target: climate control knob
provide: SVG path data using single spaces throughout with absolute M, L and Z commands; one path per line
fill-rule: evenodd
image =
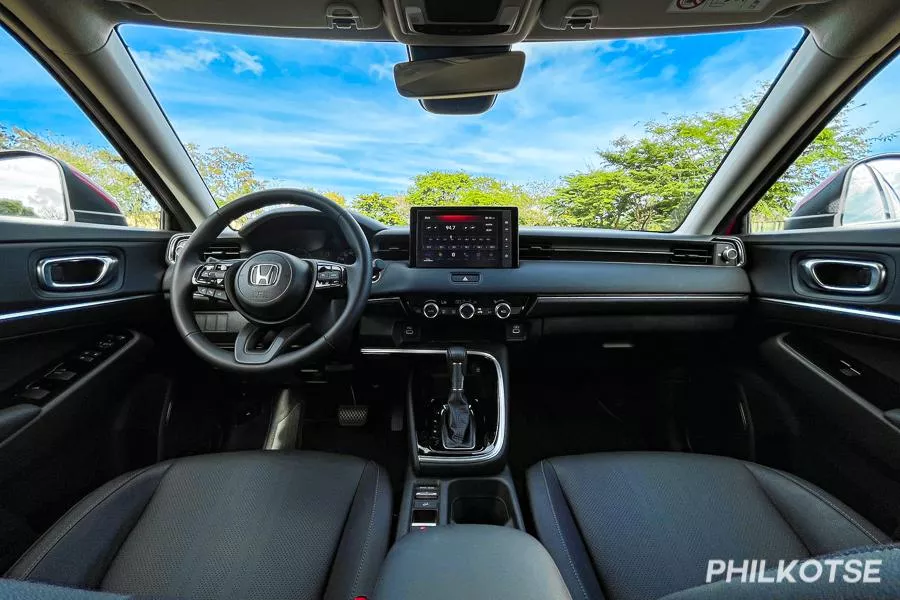
M 475 315 L 476 311 L 475 307 L 470 303 L 464 303 L 459 306 L 458 311 L 459 316 L 463 319 L 468 320 L 472 318 Z
M 440 311 L 438 304 L 432 301 L 424 303 L 422 310 L 422 314 L 429 319 L 434 319 L 439 315 Z
M 511 308 L 509 304 L 504 302 L 500 302 L 495 305 L 494 309 L 494 313 L 497 318 L 502 319 L 507 319 L 511 314 Z

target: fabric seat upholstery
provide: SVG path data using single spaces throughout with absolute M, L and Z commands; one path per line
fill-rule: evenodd
M 555 458 L 542 461 L 528 471 L 528 493 L 537 534 L 556 561 L 574 599 L 651 600 L 705 583 L 708 560 L 779 559 L 805 558 L 856 547 L 888 543 L 891 539 L 842 503 L 810 483 L 785 473 L 756 464 L 723 457 L 675 453 L 609 453 Z
M 198 456 L 161 463 L 118 478 L 92 493 L 55 524 L 9 571 L 6 577 L 128 594 L 189 599 L 353 598 L 371 593 L 379 567 L 387 549 L 391 519 L 391 492 L 385 471 L 374 463 L 351 457 L 316 452 L 265 452 L 259 451 Z

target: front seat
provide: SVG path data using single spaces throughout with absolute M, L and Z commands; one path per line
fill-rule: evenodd
M 890 543 L 890 538 L 835 498 L 811 484 L 789 474 L 749 462 L 722 457 L 691 454 L 641 452 L 596 454 L 547 459 L 532 467 L 527 474 L 527 484 L 536 533 L 558 565 L 573 599 L 654 600 L 701 585 L 706 581 L 708 561 L 765 559 L 771 565 L 782 559 L 801 559 L 847 549 Z
M 375 463 L 356 458 L 317 452 L 268 452 L 258 451 L 197 456 L 164 462 L 119 477 L 92 493 L 61 518 L 9 571 L 6 577 L 128 594 L 187 600 L 352 598 L 371 594 L 388 543 L 391 518 L 390 484 L 384 470 Z

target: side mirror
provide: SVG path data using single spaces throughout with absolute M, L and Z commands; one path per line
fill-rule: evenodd
M 0 151 L 0 217 L 13 217 L 126 226 L 127 222 L 118 205 L 108 194 L 84 175 L 72 167 L 50 156 L 37 152 L 21 150 Z
M 900 154 L 883 154 L 862 159 L 844 167 L 833 173 L 811 192 L 796 204 L 792 213 L 785 221 L 785 230 L 844 226 L 888 221 L 900 219 Z
M 52 220 L 68 220 L 69 213 L 66 200 L 64 175 L 60 164 L 50 157 L 30 152 L 11 151 L 0 154 L 0 216 L 9 217 L 22 217 Z

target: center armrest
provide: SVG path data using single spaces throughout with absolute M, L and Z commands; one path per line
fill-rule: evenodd
M 515 598 L 519 600 L 572 600 L 554 562 L 541 544 L 528 534 L 512 528 L 487 525 L 447 525 L 414 532 L 404 536 L 394 545 L 383 564 L 374 595 L 374 600 L 387 600 L 427 598 L 431 600 L 458 600 L 462 598 Z

